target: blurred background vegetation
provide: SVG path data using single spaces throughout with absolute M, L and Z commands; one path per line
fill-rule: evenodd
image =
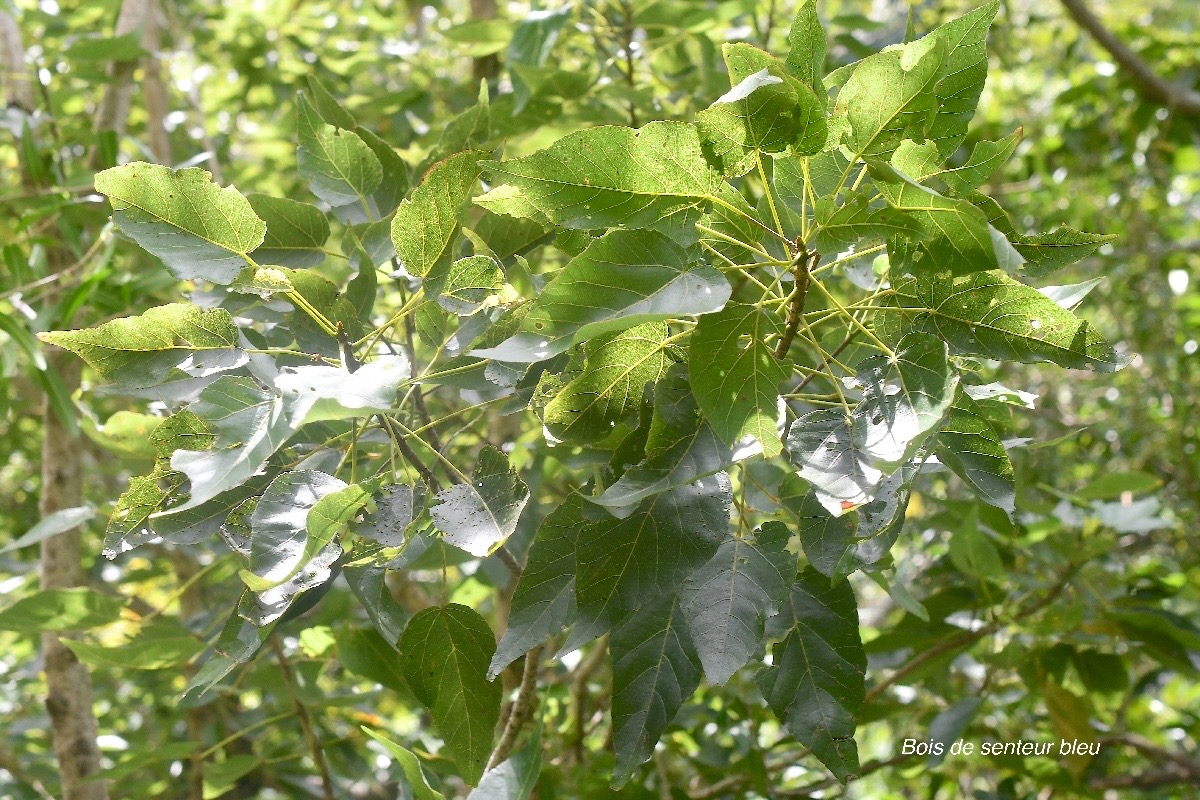
M 859 737 L 870 777 L 841 790 L 785 745 L 773 750 L 752 706 L 750 680 L 701 692 L 670 729 L 668 752 L 621 796 L 1047 797 L 1045 786 L 1089 796 L 1187 797 L 1200 785 L 1200 627 L 1200 565 L 1195 536 L 1200 500 L 1200 380 L 1200 112 L 1191 87 L 1200 86 L 1200 14 L 1188 0 L 1087 3 L 1092 14 L 1138 63 L 1124 63 L 1079 24 L 1077 3 L 1005 0 L 990 38 L 991 73 L 968 144 L 1023 128 L 1024 141 L 988 189 L 1021 227 L 1062 225 L 1118 235 L 1115 241 L 1054 277 L 1061 284 L 1100 279 L 1087 311 L 1107 338 L 1139 356 L 1116 376 L 1018 365 L 1001 376 L 1007 385 L 1037 394 L 1035 409 L 1014 411 L 1015 432 L 1033 444 L 1015 450 L 1026 526 L 994 525 L 971 566 L 951 545 L 955 529 L 988 524 L 935 495 L 913 505 L 902 555 L 911 592 L 943 620 L 970 605 L 960 597 L 992 579 L 1017 595 L 1053 584 L 1027 568 L 1027 554 L 1046 547 L 1073 557 L 1076 571 L 1040 614 L 993 631 L 979 650 L 949 649 L 871 704 Z M 5 100 L 0 123 L 0 596 L 20 597 L 38 582 L 37 547 L 8 547 L 40 522 L 43 393 L 65 399 L 73 381 L 45 359 L 30 334 L 133 314 L 176 297 L 179 289 L 161 264 L 115 238 L 90 180 L 96 169 L 133 158 L 208 169 L 224 184 L 306 200 L 295 170 L 295 92 L 314 75 L 364 123 L 416 165 L 429 153 L 449 119 L 475 102 L 481 78 L 523 107 L 521 149 L 533 150 L 580 126 L 664 117 L 686 119 L 726 89 L 718 45 L 737 38 L 782 49 L 792 8 L 784 1 L 597 0 L 543 8 L 539 3 L 274 0 L 125 2 L 147 14 L 131 29 L 117 0 L 4 2 Z M 185 669 L 94 668 L 100 749 L 117 797 L 184 797 L 180 775 L 196 766 L 204 797 L 320 797 L 308 749 L 278 686 L 277 662 L 262 658 L 218 702 L 197 710 L 178 705 Z M 106 515 L 127 480 L 149 464 L 139 407 L 128 399 L 91 394 L 75 403 L 85 499 L 96 511 L 83 527 L 81 554 L 86 581 L 208 633 L 229 613 L 231 566 L 218 542 L 142 550 L 111 563 L 99 555 Z M 401 797 L 399 769 L 358 731 L 361 723 L 383 725 L 420 744 L 419 721 L 404 696 L 368 668 L 335 659 L 340 623 L 351 615 L 349 593 L 339 589 L 283 636 L 301 701 L 313 709 L 340 797 Z M 0 630 L 0 799 L 60 797 L 36 637 Z M 1102 756 L 1063 765 L 1057 758 L 893 759 L 903 738 L 935 735 L 974 740 L 1105 738 Z M 826 0 L 819 6 L 830 36 L 829 70 L 903 39 L 909 9 L 903 3 Z M 947 640 L 868 585 L 864 637 L 873 666 L 894 666 L 903 647 L 934 647 Z M 592 779 L 549 748 L 539 797 L 609 796 L 602 770 Z M 913 27 L 924 31 L 972 5 L 952 0 L 912 5 Z M 537 43 L 512 39 L 530 13 L 557 17 Z M 596 766 L 604 762 L 602 726 L 589 741 Z

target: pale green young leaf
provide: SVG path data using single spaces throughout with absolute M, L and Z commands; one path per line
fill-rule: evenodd
M 616 763 L 612 777 L 612 787 L 617 790 L 624 786 L 638 766 L 651 757 L 659 739 L 683 704 L 688 701 L 700 683 L 701 663 L 676 597 L 666 594 L 629 617 L 613 630 L 610 644 L 613 688 L 612 705 L 613 735 Z
M 653 231 L 615 230 L 592 243 L 543 288 L 524 317 L 517 333 L 497 346 L 473 351 L 472 355 L 501 361 L 536 362 L 564 352 L 573 344 L 601 334 L 668 317 L 696 315 L 721 309 L 730 295 L 730 285 L 719 271 L 700 262 L 697 251 L 684 249 L 666 237 Z M 588 296 L 588 304 L 579 304 L 580 295 Z
M 529 498 L 529 489 L 509 464 L 508 459 L 501 451 L 489 446 L 481 451 L 470 483 L 457 484 L 438 493 L 429 511 L 434 524 L 444 535 L 445 541 L 478 557 L 485 557 L 515 531 L 521 513 Z
M 914 330 L 922 330 L 944 338 L 956 353 L 1027 363 L 1046 361 L 1065 367 L 1113 372 L 1126 365 L 1131 357 L 1119 353 L 1102 338 L 1088 322 L 1081 320 L 1035 289 L 1022 284 L 1000 271 L 988 271 L 957 277 L 945 272 L 893 278 L 892 308 L 880 313 L 880 329 L 890 336 L 898 336 Z
M 450 312 L 461 315 L 471 315 L 480 310 L 488 299 L 496 295 L 504 285 L 504 273 L 499 263 L 488 255 L 476 255 L 457 260 L 451 266 L 437 298 L 437 303 Z
M 542 419 L 550 434 L 560 440 L 585 443 L 598 441 L 610 435 L 617 424 L 638 411 L 646 384 L 658 381 L 674 361 L 666 350 L 667 325 L 657 322 L 650 322 L 614 333 L 596 337 L 582 344 L 578 358 L 581 364 L 568 383 L 560 388 L 542 410 Z
M 223 189 L 212 183 L 210 172 L 197 168 L 175 170 L 143 162 L 135 162 L 106 170 L 96 175 L 95 188 L 110 199 L 114 212 L 113 221 L 119 230 L 162 261 L 175 276 L 184 281 L 201 279 L 228 285 L 248 263 L 247 256 L 263 242 L 267 224 L 255 214 L 248 200 L 231 186 Z
M 466 151 L 452 156 L 432 166 L 410 198 L 401 203 L 392 220 L 391 233 L 396 252 L 404 268 L 411 276 L 424 277 L 434 271 L 447 255 L 451 244 L 460 227 L 462 218 L 472 193 L 477 186 L 480 172 L 479 162 L 484 155 L 477 151 Z
M 697 402 L 709 423 L 726 444 L 732 446 L 749 436 L 761 443 L 765 457 L 774 457 L 782 448 L 776 422 L 779 416 L 779 384 L 791 374 L 790 363 L 776 359 L 766 339 L 781 332 L 777 319 L 755 306 L 732 303 L 720 312 L 702 316 L 691 337 L 689 360 L 691 365 L 690 380 Z
M 38 334 L 42 340 L 75 353 L 106 379 L 133 387 L 148 387 L 162 382 L 172 370 L 198 353 L 213 352 L 227 356 L 233 366 L 246 359 L 238 348 L 238 334 L 229 311 L 220 308 L 205 310 L 187 303 L 175 303 L 150 309 L 139 316 L 112 320 L 97 327 L 73 331 L 58 331 Z
M 768 522 L 757 531 L 753 539 L 744 537 L 725 540 L 712 559 L 689 576 L 680 593 L 681 609 L 708 680 L 715 684 L 724 684 L 739 669 L 747 664 L 758 651 L 763 639 L 765 619 L 785 604 L 790 585 L 796 573 L 796 558 L 784 550 L 791 532 L 781 522 Z
M 683 208 L 701 204 L 719 189 L 722 177 L 705 162 L 696 128 L 680 122 L 652 122 L 638 130 L 613 126 L 601 126 L 569 134 L 545 150 L 519 159 L 484 164 L 486 172 L 498 181 L 517 187 L 524 200 L 558 225 L 578 229 L 600 229 L 618 225 L 633 228 L 650 226 Z
M 252 257 L 259 265 L 274 265 L 295 268 L 319 266 L 326 258 L 324 246 L 329 237 L 330 229 L 328 220 L 323 212 L 311 205 L 287 199 L 252 193 L 246 196 L 256 214 L 266 222 L 266 233 L 263 243 L 251 253 Z
M 846 580 L 831 583 L 826 577 L 808 568 L 793 585 L 788 609 L 774 619 L 774 635 L 787 634 L 774 649 L 772 665 L 760 674 L 757 683 L 771 710 L 801 744 L 806 746 L 842 782 L 859 773 L 858 753 L 854 737 L 858 713 L 865 696 L 866 657 L 860 637 L 858 614 L 853 590 Z
M 485 620 L 474 610 L 458 604 L 426 609 L 414 616 L 405 629 L 399 643 L 401 670 L 412 692 L 427 709 L 463 779 L 469 785 L 478 785 L 493 745 L 493 732 L 499 717 L 502 688 L 497 681 L 487 681 L 486 672 L 495 648 L 495 639 Z

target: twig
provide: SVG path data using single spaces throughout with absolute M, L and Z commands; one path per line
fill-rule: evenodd
M 536 698 L 536 681 L 544 645 L 538 645 L 526 654 L 521 683 L 505 724 L 500 740 L 487 762 L 486 769 L 490 770 L 502 763 L 512 752 L 521 729 L 531 716 L 534 709 Z
M 824 374 L 823 370 L 830 366 L 829 362 L 822 358 L 822 367 L 808 375 L 805 379 L 792 390 L 792 394 L 802 391 L 816 376 Z M 857 334 L 858 330 L 851 330 L 844 340 L 834 350 L 829 353 L 829 360 L 836 359 L 851 343 Z
M 399 450 L 432 489 L 436 491 L 440 490 L 440 482 L 430 468 L 424 463 L 398 431 L 394 427 L 386 415 L 378 415 L 380 422 Z
M 570 694 L 573 714 L 573 737 L 571 751 L 577 764 L 583 762 L 583 742 L 585 734 L 585 719 L 588 679 L 602 664 L 607 651 L 607 634 L 596 642 L 591 653 L 577 668 L 573 677 Z
M 321 779 L 325 800 L 334 800 L 335 795 L 331 778 L 322 749 L 313 729 L 312 722 L 307 710 L 296 694 L 294 677 L 286 656 L 276 636 L 272 636 L 269 641 L 280 665 L 284 686 L 291 699 L 305 736 L 307 740 Z
M 820 259 L 820 253 L 810 253 L 802 242 L 799 242 L 799 253 L 794 260 L 793 275 L 795 284 L 789 306 L 785 330 L 776 347 L 774 354 L 777 359 L 783 359 L 788 352 L 802 323 L 805 300 L 810 283 L 810 270 L 815 268 Z
M 1142 94 L 1172 110 L 1191 116 L 1200 116 L 1200 93 L 1181 85 L 1172 83 L 1158 76 L 1147 63 L 1107 28 L 1086 6 L 1082 0 L 1061 0 L 1069 15 L 1096 40 L 1128 74 Z

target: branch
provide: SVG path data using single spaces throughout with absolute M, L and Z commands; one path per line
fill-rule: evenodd
M 799 254 L 795 257 L 793 272 L 794 288 L 789 306 L 785 330 L 776 347 L 774 354 L 777 359 L 783 359 L 787 354 L 803 320 L 803 313 L 806 297 L 810 282 L 810 272 L 820 260 L 820 255 L 814 252 L 810 254 L 801 242 Z
M 285 690 L 291 699 L 297 716 L 309 745 L 320 776 L 325 800 L 334 800 L 335 796 L 331 778 L 321 745 L 316 736 L 307 710 L 296 694 L 294 677 L 288 660 L 276 636 L 271 636 L 269 641 L 280 666 Z
M 1103 49 L 1107 51 L 1135 83 L 1140 93 L 1146 97 L 1171 109 L 1190 116 L 1200 116 L 1200 93 L 1181 85 L 1172 83 L 1158 76 L 1144 60 L 1104 26 L 1102 22 L 1087 8 L 1082 0 L 1060 0 L 1073 20 L 1089 33 Z
M 536 698 L 536 680 L 544 646 L 538 645 L 526 654 L 520 687 L 507 719 L 501 738 L 486 765 L 487 770 L 493 769 L 507 759 L 513 750 L 520 731 L 533 712 Z

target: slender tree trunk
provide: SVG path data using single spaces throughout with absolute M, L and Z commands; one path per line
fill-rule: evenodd
M 472 73 L 476 82 L 482 79 L 491 80 L 498 76 L 500 69 L 499 56 L 495 53 L 474 58 L 472 65 Z M 470 11 L 472 20 L 487 19 L 492 19 L 496 17 L 497 11 L 495 0 L 470 0 Z
M 97 739 L 98 725 L 94 712 L 91 676 L 86 668 L 62 642 L 63 635 L 47 632 L 41 637 L 47 689 L 46 706 L 50 717 L 52 745 L 59 765 L 62 800 L 108 800 L 107 783 L 89 779 L 102 769 Z M 76 438 L 47 402 L 43 412 L 42 481 L 39 510 L 43 517 L 63 509 L 81 506 L 83 501 L 81 449 Z M 81 531 L 77 527 L 40 543 L 41 585 L 42 590 L 69 588 L 86 584 L 82 561 Z M 134 62 L 113 65 L 113 78 L 97 111 L 94 130 L 123 132 L 131 103 Z M 124 0 L 115 32 L 118 36 L 141 30 L 146 44 L 157 48 L 157 26 L 151 18 L 152 0 Z M 77 358 L 62 350 L 47 354 L 48 368 L 56 372 L 68 393 L 79 387 L 81 366 Z M 3 27 L 5 64 L 23 62 L 23 47 L 14 19 L 0 20 Z M 57 243 L 46 249 L 52 272 L 63 269 L 73 260 L 65 245 Z

